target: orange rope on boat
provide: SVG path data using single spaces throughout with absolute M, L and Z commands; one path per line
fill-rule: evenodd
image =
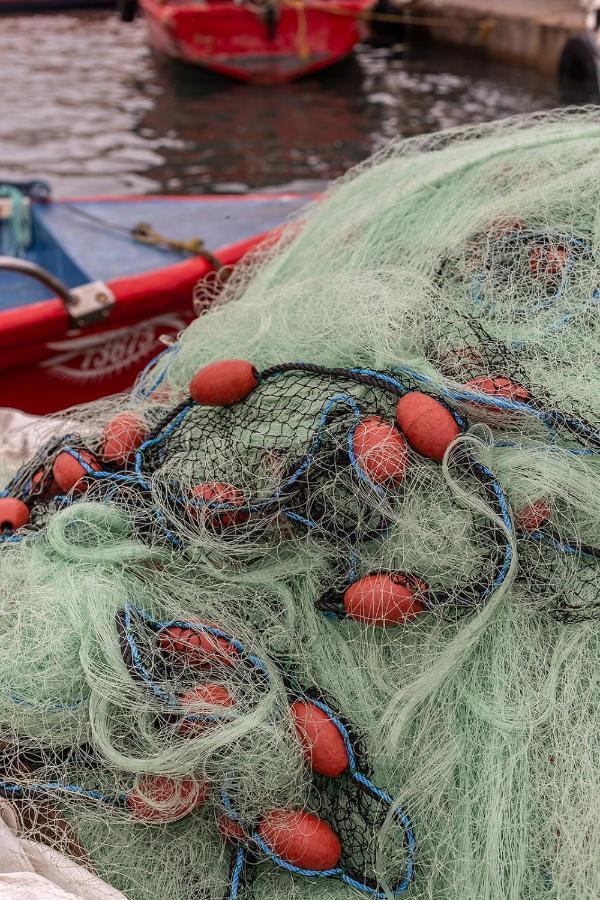
M 314 10 L 336 16 L 351 18 L 364 21 L 377 21 L 404 24 L 442 26 L 447 24 L 448 19 L 442 17 L 420 16 L 407 13 L 376 13 L 372 9 L 354 10 L 339 6 L 329 2 L 311 2 L 311 0 L 276 0 L 280 7 L 287 7 L 294 10 L 297 16 L 296 47 L 296 52 L 299 59 L 306 60 L 310 58 L 311 51 L 307 18 L 307 11 Z M 488 17 L 480 25 L 485 25 L 486 31 L 491 31 L 495 25 L 495 20 Z M 413 0 L 407 0 L 406 7 L 412 5 Z
M 297 14 L 297 31 L 296 35 L 297 55 L 302 61 L 311 57 L 311 49 L 309 39 L 308 26 L 306 16 L 306 5 L 303 0 L 283 0 L 283 5 L 289 6 L 295 10 Z

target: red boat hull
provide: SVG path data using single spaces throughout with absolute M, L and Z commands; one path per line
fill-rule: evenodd
M 273 84 L 285 82 L 332 65 L 350 54 L 355 45 L 364 35 L 366 28 L 361 17 L 372 5 L 372 0 L 288 0 L 288 5 L 283 5 L 272 28 L 260 13 L 231 2 L 183 3 L 155 0 L 139 0 L 148 24 L 151 42 L 156 49 L 176 59 L 203 66 L 213 71 L 244 81 Z
M 128 389 L 143 366 L 164 347 L 158 339 L 164 334 L 174 337 L 194 319 L 191 298 L 195 284 L 214 269 L 204 258 L 195 258 L 161 270 L 112 280 L 107 283 L 116 300 L 109 323 L 74 331 L 69 328 L 68 316 L 61 300 L 54 299 L 0 313 L 0 407 L 12 407 L 36 414 L 45 414 Z M 260 235 L 219 250 L 219 258 L 224 265 L 233 265 L 268 236 Z
M 200 231 L 223 266 L 233 266 L 249 252 L 272 243 L 287 218 L 298 213 L 317 195 L 276 193 L 226 196 L 72 198 L 68 200 L 32 204 L 34 240 L 27 252 L 28 261 L 45 266 L 72 286 L 95 283 L 115 299 L 106 319 L 75 327 L 61 299 L 46 299 L 51 292 L 31 279 L 0 270 L 0 407 L 14 407 L 33 414 L 45 414 L 129 389 L 139 372 L 165 347 L 160 336 L 176 337 L 195 317 L 192 301 L 195 284 L 208 276 L 207 304 L 215 296 L 214 266 L 203 256 L 185 258 L 178 252 L 137 243 L 130 236 L 131 225 L 144 217 L 175 238 L 188 238 Z

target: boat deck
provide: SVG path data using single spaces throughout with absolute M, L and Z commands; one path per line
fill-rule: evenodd
M 33 245 L 25 257 L 50 271 L 70 287 L 98 280 L 108 281 L 112 279 L 161 269 L 189 258 L 189 254 L 138 242 L 130 235 L 130 229 L 142 222 L 147 223 L 158 233 L 172 240 L 189 241 L 195 238 L 203 240 L 207 249 L 215 253 L 220 248 L 275 228 L 306 206 L 313 195 L 291 194 L 216 196 L 86 198 L 33 205 Z M 0 310 L 34 303 L 51 296 L 47 289 L 30 279 L 14 273 L 2 272 L 0 276 Z

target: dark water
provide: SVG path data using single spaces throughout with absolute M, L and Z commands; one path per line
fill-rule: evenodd
M 456 49 L 443 47 L 409 48 L 402 44 L 359 47 L 353 59 L 323 74 L 287 86 L 265 87 L 237 84 L 197 69 L 179 66 L 156 56 L 147 48 L 144 24 L 123 25 L 111 12 L 82 12 L 47 15 L 0 17 L 0 179 L 47 178 L 57 194 L 70 195 L 143 192 L 185 193 L 235 191 L 289 185 L 301 188 L 335 177 L 394 137 L 559 105 L 561 99 L 553 79 L 529 71 L 523 72 Z

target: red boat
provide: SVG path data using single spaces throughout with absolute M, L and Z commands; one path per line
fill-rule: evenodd
M 175 336 L 196 316 L 191 301 L 196 283 L 205 276 L 214 278 L 215 264 L 232 265 L 272 234 L 291 216 L 299 212 L 316 195 L 275 193 L 237 196 L 160 196 L 83 198 L 58 201 L 42 200 L 31 202 L 32 234 L 28 249 L 18 258 L 0 255 L 0 407 L 10 406 L 41 415 L 127 389 L 147 362 L 165 347 L 160 335 Z M 0 199 L 0 253 L 7 251 L 10 221 L 6 215 L 7 201 Z M 140 222 L 152 223 L 152 230 L 140 233 Z M 202 237 L 209 252 L 190 238 Z M 155 240 L 158 235 L 169 235 L 168 241 Z
M 268 84 L 285 82 L 332 65 L 347 56 L 366 33 L 365 21 L 375 0 L 273 0 L 260 3 L 209 0 L 205 2 L 191 2 L 187 0 L 138 0 L 149 26 L 150 41 L 156 49 L 174 58 L 203 66 L 215 72 L 245 81 Z

